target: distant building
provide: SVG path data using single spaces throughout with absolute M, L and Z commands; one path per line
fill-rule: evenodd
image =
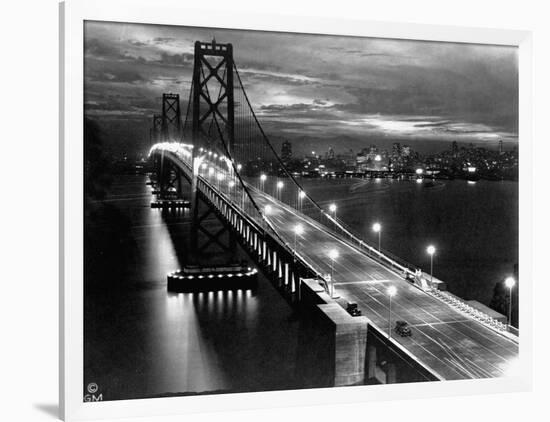
M 453 141 L 452 144 L 451 150 L 452 156 L 453 158 L 457 158 L 458 154 L 458 145 L 456 141 Z
M 389 169 L 392 171 L 403 171 L 411 165 L 412 155 L 412 151 L 410 146 L 406 145 L 402 145 L 399 143 L 393 143 L 391 152 L 389 155 Z
M 363 149 L 356 157 L 356 171 L 360 172 L 369 171 L 389 171 L 389 159 L 387 151 L 378 151 L 378 148 L 373 144 L 369 149 Z
M 284 141 L 282 145 L 281 152 L 281 159 L 283 162 L 287 162 L 291 160 L 292 158 L 292 144 L 288 141 Z

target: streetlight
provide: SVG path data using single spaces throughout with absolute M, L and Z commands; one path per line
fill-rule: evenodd
M 299 209 L 301 212 L 302 208 L 302 203 L 303 197 L 304 199 L 306 195 L 304 191 L 302 190 L 300 190 L 298 194 L 299 205 Z
M 430 273 L 431 277 L 430 282 L 433 283 L 433 256 L 436 251 L 436 249 L 433 245 L 429 245 L 427 248 L 427 252 L 430 256 Z
M 293 251 L 294 257 L 295 259 L 297 244 L 297 235 L 302 235 L 304 231 L 304 229 L 302 225 L 301 224 L 297 224 L 294 228 L 294 247 Z
M 336 221 L 336 212 L 337 208 L 335 204 L 333 203 L 329 205 L 329 211 L 333 213 L 333 216 Z
M 332 299 L 334 296 L 334 280 L 333 278 L 334 262 L 339 256 L 339 252 L 335 249 L 333 249 L 329 251 L 329 257 L 331 260 L 331 271 L 330 276 L 331 286 L 331 290 L 330 295 Z
M 262 192 L 264 189 L 265 180 L 267 179 L 267 176 L 265 174 L 261 174 L 260 177 L 260 181 L 261 183 L 260 185 Z
M 388 333 L 388 337 L 391 338 L 391 310 L 392 298 L 396 293 L 397 290 L 395 286 L 391 286 L 387 288 L 387 293 L 389 297 L 389 322 Z
M 224 178 L 224 177 L 223 173 L 217 173 L 216 177 L 218 181 L 218 190 L 220 190 L 221 186 L 221 182 Z
M 262 227 L 264 231 L 266 229 L 265 224 L 267 221 L 267 216 L 271 213 L 272 209 L 272 207 L 268 204 L 269 205 L 265 205 L 264 210 L 262 217 Z
M 282 181 L 278 181 L 276 186 L 277 188 L 277 195 L 276 193 L 277 199 L 281 200 L 280 199 L 280 190 L 283 188 L 284 184 Z
M 377 222 L 373 224 L 372 228 L 374 232 L 378 233 L 378 250 L 380 254 L 381 248 L 381 227 L 380 223 Z
M 515 286 L 516 282 L 514 278 L 510 276 L 505 279 L 505 284 L 509 289 L 509 299 L 508 320 L 508 325 L 511 326 L 511 320 L 512 300 L 512 288 Z

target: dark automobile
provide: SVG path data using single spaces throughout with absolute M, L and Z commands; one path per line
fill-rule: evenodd
M 358 308 L 356 303 L 348 303 L 346 309 L 348 313 L 352 316 L 361 316 L 361 312 Z
M 405 280 L 409 282 L 414 284 L 415 282 L 415 276 L 410 274 L 411 273 L 406 272 L 405 275 Z
M 409 327 L 407 322 L 405 321 L 396 321 L 395 330 L 396 333 L 403 337 L 411 336 L 412 334 L 411 328 Z

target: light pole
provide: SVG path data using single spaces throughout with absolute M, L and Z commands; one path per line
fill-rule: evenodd
M 329 257 L 331 260 L 331 272 L 330 274 L 331 288 L 330 295 L 332 299 L 334 296 L 334 280 L 333 276 L 334 264 L 335 258 L 336 260 L 339 256 L 339 252 L 335 249 L 333 249 L 329 251 Z
M 265 179 L 266 181 L 267 177 L 265 174 L 261 174 L 260 177 L 260 188 L 263 192 L 264 191 Z
M 435 254 L 436 250 L 436 249 L 433 245 L 429 245 L 427 248 L 427 252 L 430 256 L 430 283 L 433 283 L 433 255 Z
M 296 260 L 296 256 L 297 240 L 297 236 L 303 234 L 304 230 L 303 226 L 301 224 L 297 224 L 294 228 L 294 246 L 293 250 L 294 260 Z
M 333 213 L 333 217 L 336 221 L 336 211 L 337 209 L 336 204 L 333 203 L 329 205 L 329 211 Z
M 276 196 L 279 201 L 280 199 L 280 192 L 284 185 L 284 183 L 282 181 L 278 181 L 276 185 L 277 191 L 277 192 Z
M 381 227 L 380 223 L 377 222 L 373 224 L 372 228 L 374 232 L 378 233 L 378 250 L 380 254 L 381 248 Z
M 387 293 L 389 297 L 389 320 L 388 333 L 388 337 L 391 338 L 391 313 L 392 297 L 396 294 L 396 290 L 397 291 L 395 286 L 391 286 L 387 288 Z
M 233 187 L 235 186 L 235 182 L 232 180 L 231 179 L 228 183 L 229 191 L 229 196 L 231 197 L 233 193 Z
M 269 205 L 265 205 L 264 210 L 262 221 L 262 225 L 265 231 L 266 227 L 264 225 L 267 220 L 267 218 L 271 213 L 272 209 L 271 205 L 267 204 Z
M 298 194 L 299 206 L 299 211 L 303 210 L 302 209 L 302 201 L 303 199 L 306 195 L 304 191 L 302 190 L 300 190 Z
M 508 321 L 508 325 L 511 326 L 511 321 L 512 301 L 512 288 L 515 286 L 516 282 L 514 278 L 510 276 L 505 279 L 505 284 L 509 289 L 509 298 Z
M 217 173 L 216 177 L 218 182 L 218 190 L 221 190 L 221 182 L 224 178 L 224 177 L 223 173 Z

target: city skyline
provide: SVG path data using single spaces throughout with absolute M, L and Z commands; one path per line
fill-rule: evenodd
M 326 36 L 98 22 L 87 22 L 85 28 L 85 116 L 99 121 L 105 135 L 107 148 L 131 150 L 149 145 L 147 136 L 153 112 L 158 114 L 162 92 L 180 93 L 182 109 L 186 110 L 191 78 L 194 41 L 215 39 L 221 43 L 233 42 L 236 63 L 253 107 L 270 136 L 292 140 L 297 150 L 308 141 L 319 142 L 321 149 L 328 143 L 337 148 L 356 148 L 360 145 L 398 141 L 406 143 L 423 143 L 425 149 L 440 142 L 455 141 L 494 146 L 501 139 L 507 144 L 517 144 L 517 112 L 518 102 L 516 49 L 512 47 L 433 42 Z

